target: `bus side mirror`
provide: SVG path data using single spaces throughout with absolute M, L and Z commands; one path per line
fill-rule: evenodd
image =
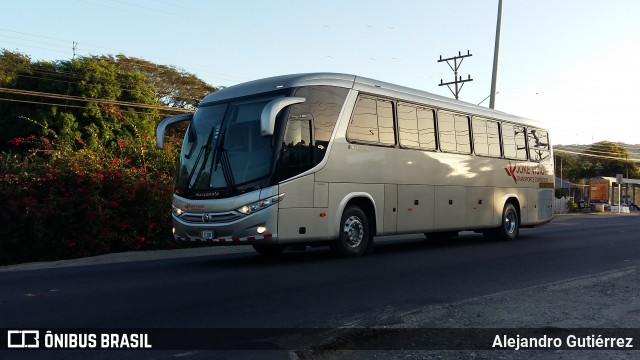
M 306 102 L 306 98 L 294 97 L 281 97 L 273 100 L 266 105 L 263 109 L 261 113 L 260 119 L 261 133 L 262 136 L 268 136 L 274 134 L 275 122 L 276 117 L 279 112 L 286 107 L 294 104 Z
M 166 127 L 171 124 L 179 122 L 191 120 L 193 116 L 193 113 L 185 113 L 171 116 L 164 119 L 157 125 L 156 130 L 156 145 L 158 149 L 164 149 L 164 138 Z

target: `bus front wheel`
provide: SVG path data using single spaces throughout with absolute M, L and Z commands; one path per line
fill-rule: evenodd
M 502 215 L 501 220 L 501 226 L 495 230 L 495 236 L 500 240 L 507 241 L 516 239 L 519 235 L 519 229 L 520 225 L 518 213 L 516 207 L 510 202 L 505 204 Z
M 358 206 L 349 206 L 344 211 L 340 222 L 339 237 L 332 246 L 337 255 L 341 257 L 355 257 L 363 255 L 367 250 L 372 239 L 369 223 L 365 213 Z

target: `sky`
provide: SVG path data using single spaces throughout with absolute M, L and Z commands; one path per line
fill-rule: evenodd
M 26 53 L 34 60 L 67 60 L 75 56 L 122 54 L 176 67 L 194 74 L 213 86 L 228 86 L 260 78 L 285 74 L 311 72 L 334 72 L 358 75 L 414 88 L 453 98 L 449 88 L 438 84 L 454 80 L 453 70 L 438 58 L 470 53 L 460 64 L 459 75 L 474 80 L 464 84 L 460 92 L 460 100 L 489 107 L 498 0 L 397 0 L 392 2 L 375 0 L 144 0 L 0 0 L 0 48 Z M 556 144 L 588 144 L 602 140 L 640 144 L 639 116 L 635 106 L 639 101 L 640 0 L 503 0 L 503 6 L 496 103 L 497 110 L 542 121 L 551 129 L 551 140 Z

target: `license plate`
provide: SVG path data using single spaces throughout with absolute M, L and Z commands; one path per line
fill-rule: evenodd
M 214 237 L 214 232 L 211 230 L 205 230 L 201 231 L 201 236 L 203 240 L 212 240 Z

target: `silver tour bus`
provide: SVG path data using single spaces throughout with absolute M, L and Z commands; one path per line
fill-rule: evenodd
M 372 251 L 374 236 L 421 233 L 430 238 L 447 238 L 466 230 L 483 233 L 486 237 L 507 240 L 518 238 L 520 227 L 530 227 L 551 221 L 554 191 L 553 158 L 548 132 L 541 123 L 417 90 L 357 76 L 331 73 L 312 73 L 272 77 L 228 87 L 206 96 L 193 113 L 173 116 L 160 121 L 156 131 L 157 147 L 163 148 L 166 125 L 189 120 L 181 149 L 172 204 L 173 237 L 179 241 L 218 244 L 251 244 L 260 254 L 275 255 L 292 245 L 330 245 L 340 256 L 349 257 Z

